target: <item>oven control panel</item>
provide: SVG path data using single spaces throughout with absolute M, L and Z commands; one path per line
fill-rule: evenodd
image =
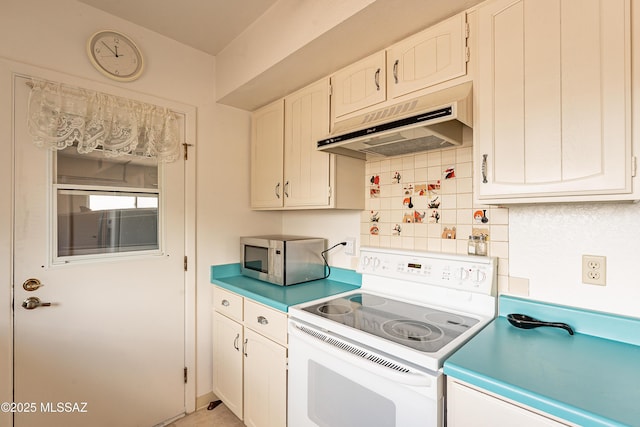
M 496 284 L 496 277 L 497 271 L 495 258 L 479 256 L 470 256 L 424 252 L 373 248 L 361 248 L 358 271 L 364 275 L 402 280 L 486 294 L 491 294 Z

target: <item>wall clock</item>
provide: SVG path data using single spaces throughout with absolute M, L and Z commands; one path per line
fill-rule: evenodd
M 87 53 L 91 62 L 95 68 L 108 77 L 118 81 L 126 82 L 136 80 L 142 73 L 144 64 L 142 53 L 133 41 L 127 36 L 119 32 L 110 30 L 97 31 L 87 41 Z

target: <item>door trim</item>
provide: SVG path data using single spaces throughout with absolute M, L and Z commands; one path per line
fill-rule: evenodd
M 35 77 L 104 92 L 166 107 L 184 115 L 186 142 L 195 145 L 190 147 L 189 160 L 185 162 L 185 187 L 184 191 L 185 213 L 185 253 L 189 258 L 189 269 L 184 273 L 185 283 L 185 362 L 188 371 L 188 375 L 184 399 L 186 412 L 195 411 L 196 405 L 196 276 L 196 107 L 129 90 L 122 87 L 99 83 L 75 76 L 0 58 L 0 99 L 5 101 L 0 104 L 0 137 L 7 142 L 0 160 L 0 180 L 6 184 L 7 191 L 0 192 L 0 268 L 0 274 L 9 286 L 0 288 L 0 307 L 7 307 L 6 312 L 0 308 L 0 337 L 7 337 L 0 340 L 0 396 L 0 402 L 11 402 L 13 398 L 13 313 L 12 301 L 13 295 L 14 196 L 15 173 L 14 166 L 15 143 L 14 138 L 14 96 L 13 90 L 15 77 Z M 11 413 L 0 412 L 0 425 L 12 425 Z

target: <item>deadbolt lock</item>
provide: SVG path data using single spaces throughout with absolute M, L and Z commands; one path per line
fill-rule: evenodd
M 29 291 L 34 291 L 38 289 L 43 286 L 44 286 L 38 279 L 34 278 L 30 278 L 25 281 L 22 286 L 24 290 Z

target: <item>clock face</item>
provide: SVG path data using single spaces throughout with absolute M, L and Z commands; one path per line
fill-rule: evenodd
M 141 75 L 143 68 L 143 58 L 141 53 L 133 41 L 123 34 L 113 31 L 101 31 L 94 34 L 89 40 L 87 44 L 87 52 L 92 63 L 99 71 L 111 78 L 120 81 L 131 81 L 137 78 Z

